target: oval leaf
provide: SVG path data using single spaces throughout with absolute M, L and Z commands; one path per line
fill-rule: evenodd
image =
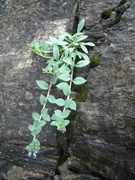
M 53 95 L 49 95 L 48 100 L 50 103 L 55 103 L 56 99 Z
M 47 123 L 45 121 L 41 120 L 39 123 L 41 127 L 45 125 Z
M 82 60 L 82 61 L 77 62 L 75 66 L 78 67 L 84 67 L 88 65 L 89 63 L 90 65 L 90 61 L 86 60 Z
M 81 31 L 83 29 L 85 22 L 85 20 L 83 18 L 79 23 L 77 29 L 77 33 Z
M 71 92 L 70 86 L 66 83 L 64 82 L 60 82 L 62 83 L 57 84 L 57 87 L 62 90 L 65 96 L 68 96 Z
M 35 126 L 33 125 L 29 125 L 28 128 L 31 132 L 32 131 L 35 129 Z
M 53 49 L 53 55 L 56 60 L 60 59 L 59 58 L 59 49 L 57 44 L 54 44 Z
M 47 100 L 45 96 L 41 94 L 39 100 L 41 105 L 42 105 L 46 104 Z
M 32 114 L 32 118 L 37 121 L 39 120 L 40 116 L 37 112 L 33 112 Z
M 72 100 L 71 104 L 69 108 L 73 110 L 76 110 L 76 105 L 75 101 Z
M 73 81 L 74 84 L 79 85 L 85 83 L 86 81 L 84 78 L 80 77 L 76 77 Z
M 95 44 L 91 42 L 86 42 L 88 43 L 84 43 L 85 45 L 93 47 L 95 46 Z
M 88 54 L 88 50 L 84 44 L 80 44 L 81 48 L 84 52 Z
M 62 114 L 62 116 L 64 119 L 68 117 L 71 111 L 69 110 L 65 110 Z
M 61 74 L 57 76 L 58 78 L 59 79 L 65 81 L 69 81 L 70 79 L 70 74 Z
M 54 102 L 59 106 L 63 106 L 65 102 L 63 99 L 59 98 Z
M 41 80 L 36 80 L 37 85 L 42 89 L 44 90 L 48 90 L 49 86 L 48 85 L 45 81 Z

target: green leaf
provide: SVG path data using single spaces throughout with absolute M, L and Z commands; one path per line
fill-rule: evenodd
M 40 117 L 40 116 L 37 112 L 33 112 L 32 114 L 32 118 L 36 121 L 38 121 Z
M 85 22 L 85 20 L 83 18 L 79 23 L 77 29 L 77 33 L 81 31 L 83 29 Z
M 40 142 L 36 139 L 35 139 L 31 142 L 34 144 L 38 146 L 40 146 Z
M 59 79 L 65 81 L 69 81 L 71 77 L 70 78 L 70 74 L 68 74 L 64 73 L 66 74 L 61 74 L 57 76 L 58 78 Z
M 35 126 L 35 129 L 39 127 L 40 127 L 40 125 L 39 121 L 34 121 L 33 125 Z
M 62 90 L 65 96 L 68 96 L 71 92 L 70 86 L 66 83 L 64 82 L 60 82 L 62 83 L 57 84 L 57 87 Z
M 68 117 L 71 111 L 69 110 L 65 110 L 62 114 L 62 116 L 64 119 Z
M 69 57 L 65 56 L 62 60 L 64 62 L 68 64 L 69 65 L 73 64 L 72 63 L 71 59 Z
M 58 79 L 57 76 L 58 75 L 54 75 L 51 79 L 51 82 L 54 84 L 56 84 Z
M 68 44 L 66 41 L 60 41 L 59 40 L 58 45 L 64 46 Z
M 73 36 L 70 34 L 66 32 L 63 32 L 63 35 L 65 35 L 65 39 L 66 41 L 73 40 Z
M 48 109 L 46 108 L 45 108 L 41 110 L 42 117 L 45 121 L 50 122 L 50 117 L 48 113 Z
M 52 121 L 50 124 L 50 125 L 55 126 L 57 126 L 57 122 L 56 121 Z
M 41 94 L 39 100 L 41 105 L 43 105 L 47 103 L 47 100 L 45 96 Z
M 84 78 L 80 77 L 76 77 L 73 81 L 74 84 L 79 85 L 85 83 L 86 81 Z
M 50 122 L 50 118 L 49 114 L 45 114 L 47 115 L 43 115 L 43 119 L 48 122 Z
M 48 122 L 50 122 L 50 118 L 49 114 L 45 114 L 47 115 L 43 115 L 43 119 Z
M 53 104 L 54 102 L 55 104 L 56 99 L 53 95 L 49 95 L 48 100 L 49 102 Z
M 66 67 L 68 66 L 64 64 L 57 70 L 61 73 L 66 73 L 66 74 L 70 72 L 71 71 L 69 67 Z
M 62 111 L 58 110 L 53 111 L 55 112 L 56 116 L 61 117 L 62 115 Z
M 63 99 L 59 98 L 54 102 L 59 106 L 63 106 L 65 102 Z
M 48 51 L 48 47 L 46 42 L 45 39 L 42 39 L 41 42 L 40 42 L 44 50 L 44 51 Z
M 48 90 L 49 86 L 48 85 L 45 81 L 41 80 L 36 80 L 37 85 L 42 89 L 44 90 Z
M 68 108 L 73 109 L 71 110 L 76 110 L 76 103 L 71 99 L 67 99 L 65 102 L 65 107 Z
M 87 61 L 89 61 L 89 59 L 88 55 L 84 54 L 86 53 L 81 53 L 81 56 Z
M 64 125 L 66 126 L 71 122 L 69 120 L 64 120 Z
M 29 151 L 39 151 L 40 149 L 40 143 L 37 139 L 33 139 L 32 141 L 25 149 Z
M 65 102 L 65 106 L 66 108 L 70 107 L 70 106 L 72 102 L 71 103 L 72 100 L 71 99 L 67 99 Z
M 84 52 L 88 54 L 88 50 L 84 44 L 80 44 L 81 48 Z
M 69 108 L 73 110 L 76 110 L 76 102 L 72 100 L 72 102 Z
M 50 44 L 57 44 L 58 43 L 58 39 L 54 38 L 56 37 L 51 37 L 50 35 L 50 39 L 52 43 Z
M 35 126 L 33 125 L 29 125 L 28 128 L 31 132 L 32 131 L 35 129 Z
M 76 42 L 74 43 L 79 42 L 87 38 L 89 36 L 83 35 L 81 35 L 77 37 L 76 38 L 74 42 Z
M 60 132 L 65 132 L 66 131 L 66 127 L 69 123 L 71 121 L 67 120 L 61 119 L 63 120 L 57 121 L 56 122 L 57 130 L 62 131 Z
M 36 40 L 34 40 L 30 45 L 30 47 L 29 45 L 30 49 L 33 53 L 37 53 L 39 49 L 39 42 Z
M 59 60 L 59 49 L 57 44 L 54 44 L 53 47 L 53 55 L 56 60 Z
M 82 60 L 82 61 L 77 62 L 75 66 L 76 67 L 84 67 L 88 65 L 89 63 L 90 65 L 90 61 L 86 60 Z
M 41 120 L 39 123 L 41 127 L 45 125 L 47 123 L 45 121 Z
M 64 40 L 66 35 L 62 33 L 61 34 L 60 36 L 59 34 L 59 40 L 60 42 Z
M 88 43 L 82 43 L 85 45 L 93 47 L 95 46 L 95 44 L 91 42 L 86 42 Z
M 56 120 L 58 118 L 56 114 L 54 113 L 51 118 L 52 120 Z
M 35 136 L 41 132 L 41 127 L 39 127 L 37 128 L 30 133 L 34 136 Z

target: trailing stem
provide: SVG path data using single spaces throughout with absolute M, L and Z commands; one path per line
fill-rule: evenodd
M 41 131 L 43 126 L 48 122 L 51 125 L 56 127 L 58 131 L 64 132 L 66 131 L 66 127 L 69 123 L 68 117 L 69 117 L 71 110 L 76 110 L 76 103 L 70 96 L 71 92 L 72 84 L 79 85 L 84 83 L 87 81 L 82 77 L 78 77 L 74 78 L 73 76 L 75 68 L 80 68 L 88 65 L 90 62 L 88 55 L 88 51 L 87 46 L 95 47 L 95 45 L 91 42 L 86 43 L 82 41 L 88 37 L 81 32 L 84 26 L 85 22 L 83 18 L 78 25 L 76 34 L 72 35 L 64 31 L 58 38 L 50 37 L 50 42 L 46 42 L 44 39 L 39 42 L 35 41 L 30 44 L 31 51 L 38 55 L 47 59 L 48 58 L 46 67 L 42 69 L 44 73 L 52 74 L 52 78 L 50 80 L 49 84 L 42 80 L 36 80 L 38 87 L 43 90 L 47 91 L 46 96 L 41 93 L 39 100 L 42 108 L 40 113 L 32 112 L 33 124 L 28 127 L 30 131 L 33 138 L 32 142 L 25 149 L 28 150 L 28 156 L 36 157 L 36 153 L 40 148 L 40 143 L 37 137 Z M 55 95 L 51 95 L 51 90 L 52 86 L 54 86 L 61 90 L 66 97 L 65 99 L 60 98 L 56 98 Z M 55 104 L 58 108 L 54 110 L 52 115 L 49 114 L 47 106 L 48 103 Z M 80 59 L 77 63 L 75 62 L 78 57 Z M 61 110 L 62 108 L 63 106 L 63 110 Z

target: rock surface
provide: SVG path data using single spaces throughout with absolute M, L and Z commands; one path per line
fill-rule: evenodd
M 63 31 L 67 29 L 68 21 L 72 21 L 75 2 L 69 0 L 68 2 L 63 0 L 59 1 L 52 0 L 48 1 L 44 0 L 18 0 L 1 0 L 0 3 L 0 52 L 0 93 L 0 107 L 1 105 L 0 114 L 0 179 L 16 180 L 21 179 L 44 179 L 49 180 L 53 177 L 57 168 L 58 160 L 60 155 L 59 150 L 56 129 L 46 125 L 41 137 L 42 149 L 39 153 L 37 159 L 32 159 L 27 157 L 27 152 L 24 150 L 25 146 L 29 144 L 32 138 L 28 130 L 28 124 L 32 124 L 31 113 L 40 109 L 38 97 L 41 92 L 37 87 L 35 81 L 37 79 L 43 79 L 42 68 L 45 64 L 44 60 L 31 55 L 28 49 L 29 43 L 35 39 L 39 39 L 44 37 L 47 39 L 51 36 L 58 36 L 62 30 Z M 45 78 L 49 80 L 49 75 Z
M 89 95 L 87 101 L 78 105 L 78 111 L 75 119 L 72 124 L 74 142 L 70 144 L 69 150 L 71 157 L 75 157 L 81 160 L 87 170 L 104 179 L 121 180 L 135 180 L 135 125 L 134 127 L 135 112 L 135 39 L 133 38 L 135 33 L 135 1 L 128 1 L 123 4 L 121 3 L 121 9 L 125 6 L 124 12 L 119 23 L 114 24 L 109 22 L 113 22 L 115 16 L 112 15 L 108 20 L 101 19 L 101 13 L 106 9 L 113 9 L 113 14 L 115 14 L 120 2 L 121 1 L 87 1 L 87 0 L 80 3 L 80 17 L 82 18 L 86 17 L 86 32 L 89 36 L 89 40 L 94 40 L 97 45 L 93 53 L 91 54 L 99 53 L 101 56 L 101 63 L 98 67 L 91 69 L 88 75 L 88 83 Z
M 135 0 L 129 0 L 122 1 L 114 0 L 67 0 L 33 0 L 18 0 L 1 0 L 0 3 L 0 48 L 1 52 L 0 57 L 0 78 L 1 82 L 0 87 L 0 102 L 1 106 L 0 113 L 0 179 L 14 180 L 25 179 L 32 180 L 39 179 L 51 180 L 49 179 L 62 180 L 100 180 L 135 180 L 135 105 L 135 40 L 134 36 L 135 32 Z M 40 92 L 36 86 L 35 80 L 44 78 L 41 69 L 46 63 L 39 58 L 31 55 L 28 49 L 28 44 L 34 39 L 39 39 L 43 37 L 56 36 L 63 30 L 68 29 L 73 32 L 79 19 L 86 18 L 85 32 L 88 36 L 88 41 L 94 41 L 96 45 L 93 51 L 90 48 L 90 56 L 96 54 L 100 54 L 101 62 L 99 66 L 84 72 L 82 70 L 75 72 L 87 76 L 89 93 L 87 101 L 82 103 L 78 103 L 78 112 L 73 114 L 70 125 L 67 131 L 66 136 L 56 132 L 56 129 L 49 126 L 46 126 L 40 138 L 42 143 L 42 149 L 39 153 L 37 159 L 27 158 L 25 147 L 30 141 L 31 137 L 27 127 L 31 122 L 31 113 L 35 110 L 40 109 L 38 99 Z M 107 9 L 111 9 L 113 14 L 107 19 L 101 19 L 102 12 Z M 60 157 L 69 157 L 64 164 L 60 163 Z M 120 20 L 115 21 L 119 14 Z M 45 79 L 49 79 L 48 75 Z

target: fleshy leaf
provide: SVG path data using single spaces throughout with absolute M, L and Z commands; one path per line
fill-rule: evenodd
M 41 94 L 39 99 L 41 104 L 42 105 L 46 104 L 47 100 L 45 96 Z
M 82 41 L 88 37 L 89 36 L 83 35 L 79 35 L 81 36 L 76 37 L 75 42 L 79 42 Z M 76 45 L 78 45 L 77 43 Z
M 32 131 L 35 129 L 35 126 L 33 125 L 29 125 L 28 128 L 31 132 Z
M 49 95 L 48 100 L 50 103 L 55 103 L 56 99 L 53 95 Z
M 71 99 L 67 99 L 65 102 L 65 107 L 68 108 L 73 109 L 71 110 L 76 110 L 76 103 Z
M 62 114 L 62 116 L 64 119 L 68 117 L 71 111 L 69 110 L 65 110 Z
M 95 46 L 95 44 L 91 42 L 86 42 L 88 43 L 82 43 L 85 45 L 93 47 Z
M 61 74 L 57 76 L 58 78 L 59 79 L 65 81 L 69 81 L 70 79 L 70 74 Z
M 40 116 L 37 112 L 33 112 L 32 114 L 32 118 L 36 121 L 38 121 L 40 117 Z
M 86 81 L 84 78 L 80 77 L 76 77 L 73 81 L 74 84 L 79 85 L 85 83 Z
M 57 44 L 54 44 L 53 49 L 53 55 L 56 60 L 60 59 L 59 58 L 59 49 Z
M 59 106 L 63 106 L 65 102 L 63 99 L 59 98 L 54 102 Z
M 84 44 L 82 44 L 84 43 L 80 44 L 81 48 L 84 52 L 88 54 L 88 50 Z
M 86 60 L 82 60 L 82 61 L 77 62 L 75 66 L 78 67 L 84 67 L 88 65 L 89 63 L 90 65 L 90 61 Z
M 37 85 L 42 89 L 44 90 L 48 90 L 49 86 L 48 85 L 45 81 L 41 80 L 36 80 Z
M 77 33 L 81 31 L 83 29 L 85 22 L 85 20 L 83 18 L 79 23 L 77 29 Z
M 63 91 L 64 95 L 68 96 L 71 92 L 71 90 L 68 84 L 64 82 L 60 82 L 62 83 L 57 84 L 57 87 Z

